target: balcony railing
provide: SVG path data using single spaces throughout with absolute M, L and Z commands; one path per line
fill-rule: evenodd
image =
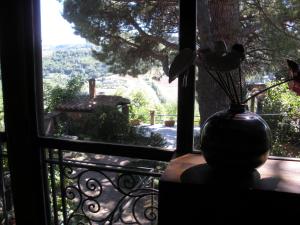
M 7 152 L 4 143 L 4 136 L 5 136 L 2 132 L 0 135 L 0 224 L 3 225 L 14 225 L 15 223 L 14 208 L 13 209 L 12 193 L 11 186 L 9 169 L 8 167 Z
M 89 154 L 82 154 L 73 152 L 58 150 L 46 150 L 46 154 L 45 161 L 48 173 L 49 204 L 49 208 L 51 212 L 51 223 L 56 225 L 61 224 L 98 224 L 157 224 L 158 180 L 167 163 L 144 160 L 135 160 L 123 157 Z

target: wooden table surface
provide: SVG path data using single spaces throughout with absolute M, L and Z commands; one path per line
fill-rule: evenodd
M 260 174 L 260 179 L 255 182 L 254 187 L 255 188 L 263 190 L 269 190 L 292 193 L 300 194 L 300 161 L 294 161 L 274 159 L 268 159 L 265 164 L 257 169 Z M 184 179 L 183 174 L 192 168 L 201 165 L 206 164 L 205 160 L 202 155 L 198 154 L 188 154 L 172 160 L 169 165 L 164 174 L 162 175 L 161 180 L 170 182 L 181 183 L 195 183 L 201 184 L 204 182 L 200 172 L 200 174 L 193 174 L 190 178 Z
M 177 224 L 184 225 L 202 225 L 263 224 L 294 224 L 293 220 L 299 220 L 300 212 L 300 161 L 273 159 L 268 159 L 266 163 L 258 169 L 261 178 L 252 179 L 250 183 L 236 181 L 235 174 L 225 174 L 225 177 L 217 181 L 211 173 L 202 155 L 198 154 L 188 154 L 172 160 L 160 180 L 159 187 L 159 225 Z

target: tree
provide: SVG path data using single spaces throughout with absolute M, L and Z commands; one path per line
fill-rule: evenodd
M 197 20 L 198 35 L 200 46 L 200 48 L 213 47 L 213 42 L 217 40 L 224 40 L 228 46 L 230 46 L 239 41 L 240 34 L 239 11 L 239 0 L 225 0 L 221 1 L 215 0 L 204 0 L 202 1 L 198 1 L 197 8 L 198 13 Z M 226 108 L 228 104 L 228 100 L 225 94 L 218 85 L 207 73 L 200 65 L 199 68 L 198 79 L 196 85 L 197 95 L 199 106 L 201 121 L 202 123 L 213 113 Z
M 146 95 L 141 91 L 135 91 L 131 93 L 129 97 L 131 102 L 129 106 L 130 115 L 130 119 L 133 120 L 139 120 L 143 122 L 148 122 L 149 120 L 149 102 Z
M 247 69 L 251 74 L 256 73 L 274 73 L 277 78 L 281 78 L 285 75 L 282 71 L 286 68 L 285 59 L 287 58 L 298 59 L 299 55 L 298 50 L 300 46 L 300 41 L 299 28 L 300 24 L 299 15 L 299 0 L 243 0 L 241 6 L 241 16 L 240 20 L 242 25 L 242 38 L 247 47 Z
M 74 76 L 67 81 L 66 87 L 62 87 L 58 85 L 52 88 L 50 86 L 46 86 L 45 89 L 44 95 L 45 103 L 45 110 L 46 112 L 50 112 L 54 110 L 56 106 L 57 106 L 62 103 L 64 103 L 73 99 L 80 94 L 81 89 L 83 85 L 83 78 L 80 76 Z
M 116 1 L 98 0 L 83 1 L 77 0 L 73 1 L 69 0 L 65 0 L 63 15 L 65 19 L 74 24 L 75 32 L 97 46 L 101 46 L 101 51 L 94 51 L 94 56 L 109 65 L 112 72 L 116 72 L 122 74 L 130 74 L 134 76 L 146 72 L 154 64 L 161 62 L 166 73 L 168 72 L 169 58 L 169 54 L 177 50 L 176 38 L 174 36 L 178 31 L 177 25 L 178 19 L 178 10 L 175 6 L 178 2 L 174 0 L 160 1 L 136 1 L 120 0 Z
M 178 15 L 177 0 L 166 0 L 162 1 L 116 0 L 112 1 L 104 0 L 92 0 L 88 1 L 74 0 L 63 0 L 64 4 L 63 17 L 74 25 L 75 32 L 101 48 L 93 51 L 95 57 L 110 66 L 110 71 L 122 74 L 129 74 L 133 76 L 144 73 L 154 65 L 161 64 L 164 71 L 167 75 L 170 60 L 177 51 Z M 246 46 L 248 59 L 245 65 L 246 75 L 254 74 L 258 72 L 275 72 L 280 68 L 283 56 L 296 56 L 299 39 L 298 29 L 300 22 L 298 18 L 299 12 L 297 0 L 199 0 L 197 8 L 198 12 L 198 43 L 200 47 L 211 46 L 213 41 L 221 39 L 225 40 L 229 46 L 236 42 L 240 42 Z M 209 78 L 203 69 L 199 68 L 196 89 L 202 122 L 211 114 L 226 107 L 227 101 L 225 96 L 218 86 Z
M 263 102 L 263 109 L 262 113 L 267 115 L 263 117 L 271 128 L 273 143 L 271 154 L 272 155 L 290 157 L 299 157 L 300 153 L 299 148 L 300 144 L 299 140 L 300 140 L 299 120 L 300 112 L 299 110 L 300 106 L 300 98 L 294 93 L 290 91 L 287 84 L 283 84 L 266 92 L 265 98 Z M 268 84 L 272 86 L 272 83 Z

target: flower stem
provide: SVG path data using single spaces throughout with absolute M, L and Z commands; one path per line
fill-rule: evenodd
M 231 72 L 228 73 L 231 83 L 232 87 L 233 88 L 236 101 L 236 103 L 240 104 L 241 102 L 240 103 L 239 98 L 237 92 L 236 87 L 233 80 Z
M 221 82 L 222 81 L 220 81 L 212 74 L 208 68 L 205 68 L 205 69 L 209 75 L 213 78 L 213 80 L 217 82 L 219 86 L 220 86 L 227 96 L 228 97 L 231 99 L 229 100 L 233 102 L 234 101 L 230 95 L 227 91 L 227 90 L 223 85 Z
M 221 74 L 217 71 L 214 72 L 217 74 L 217 75 L 219 79 L 223 86 L 223 90 L 224 90 L 226 94 L 230 99 L 232 102 L 232 98 L 233 99 L 231 94 L 230 93 L 230 87 L 227 85 L 225 80 L 223 79 L 222 74 Z
M 226 73 L 225 75 L 226 79 L 226 83 L 231 97 L 231 102 L 236 103 L 234 99 L 234 94 L 233 96 L 232 89 L 230 83 L 229 77 Z
M 240 87 L 240 101 L 241 103 L 243 98 L 243 94 L 242 79 L 241 70 L 241 66 L 239 66 L 238 70 Z

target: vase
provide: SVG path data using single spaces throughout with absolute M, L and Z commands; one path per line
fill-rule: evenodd
M 211 116 L 203 125 L 200 132 L 200 148 L 206 161 L 209 166 L 218 171 L 234 171 L 237 173 L 243 173 L 248 174 L 252 172 L 266 161 L 271 147 L 271 133 L 268 124 L 258 115 L 247 110 L 245 105 L 232 104 L 229 109 L 218 112 Z

